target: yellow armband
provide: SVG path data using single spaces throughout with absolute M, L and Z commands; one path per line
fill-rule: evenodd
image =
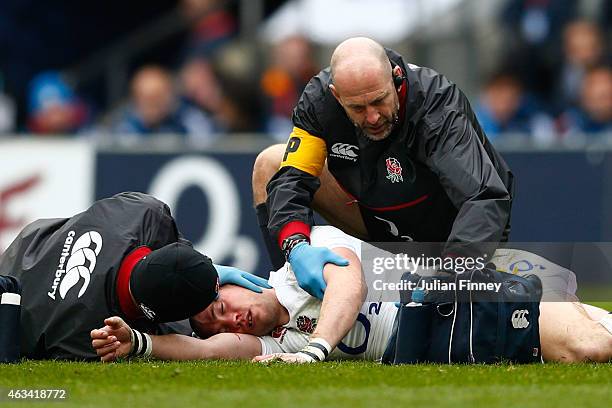
M 327 154 L 326 144 L 324 140 L 310 134 L 306 131 L 300 128 L 294 127 L 290 137 L 286 145 L 285 153 L 280 167 L 292 166 L 314 176 L 319 177 L 323 168 Z

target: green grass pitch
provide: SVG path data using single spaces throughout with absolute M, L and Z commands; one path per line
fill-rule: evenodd
M 471 366 L 451 365 L 385 366 L 369 362 L 327 362 L 309 365 L 272 364 L 268 366 L 246 362 L 216 361 L 182 362 L 139 361 L 108 364 L 43 361 L 26 361 L 19 364 L 0 365 L 0 407 L 83 407 L 116 408 L 127 407 L 241 407 L 369 407 L 396 408 L 413 406 L 430 407 L 518 407 L 522 408 L 599 407 L 612 406 L 612 364 L 588 364 L 566 365 L 556 364 Z M 67 400 L 47 403 L 33 400 L 11 401 L 5 396 L 10 389 L 67 389 Z M 612 303 L 599 303 L 598 306 L 611 310 Z
M 298 366 L 276 363 L 269 366 L 245 362 L 202 362 L 172 363 L 153 361 L 106 364 L 96 363 L 38 362 L 30 361 L 15 365 L 0 365 L 0 387 L 5 395 L 10 388 L 61 388 L 67 390 L 67 399 L 61 402 L 20 401 L 10 403 L 4 395 L 0 400 L 0 406 L 31 407 L 102 407 L 109 408 L 131 406 L 173 407 L 177 408 L 198 406 L 211 407 L 321 407 L 327 406 L 376 407 L 386 408 L 415 406 L 432 407 L 606 407 L 612 400 L 612 364 L 550 365 L 441 366 L 435 365 L 405 366 L 386 366 L 364 362 L 327 362 L 319 364 Z

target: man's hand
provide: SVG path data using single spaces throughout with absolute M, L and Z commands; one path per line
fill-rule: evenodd
M 282 362 L 298 364 L 308 363 L 312 363 L 313 361 L 308 359 L 298 353 L 273 353 L 275 354 L 255 356 L 252 360 L 252 362 L 258 362 L 266 364 L 273 362 L 282 361 Z
M 234 267 L 219 265 L 214 264 L 214 266 L 219 276 L 220 285 L 229 284 L 237 285 L 258 293 L 262 292 L 262 288 L 270 289 L 271 287 L 266 280 L 262 278 Z
M 131 336 L 131 328 L 119 317 L 116 316 L 105 319 L 105 326 L 99 329 L 92 330 L 90 334 L 92 341 L 92 345 L 102 362 L 111 362 L 118 358 L 127 356 L 130 352 L 132 347 Z
M 302 242 L 294 247 L 289 254 L 288 260 L 297 279 L 299 286 L 311 295 L 322 301 L 326 285 L 323 275 L 323 269 L 326 263 L 331 263 L 340 266 L 346 266 L 349 264 L 348 260 L 324 247 L 313 247 L 306 242 Z

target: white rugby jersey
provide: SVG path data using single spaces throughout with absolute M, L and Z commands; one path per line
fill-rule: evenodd
M 262 355 L 277 353 L 295 353 L 307 345 L 310 335 L 314 330 L 318 321 L 322 302 L 301 289 L 290 266 L 287 262 L 284 267 L 270 274 L 269 284 L 274 287 L 278 300 L 289 312 L 289 322 L 285 325 L 276 329 L 271 335 L 260 337 L 262 348 Z M 328 359 L 348 359 L 381 360 L 391 333 L 397 309 L 393 303 L 379 302 L 364 302 L 354 326 L 330 355 Z M 361 241 L 346 234 L 332 226 L 318 226 L 313 228 L 311 236 L 311 242 L 313 246 L 332 248 L 343 247 L 351 250 L 361 258 Z
M 579 301 L 576 296 L 577 286 L 576 275 L 570 270 L 552 262 L 542 256 L 523 250 L 502 248 L 496 250 L 491 260 L 496 266 L 497 270 L 522 276 L 530 274 L 535 274 L 541 279 L 543 290 L 543 296 L 542 301 Z

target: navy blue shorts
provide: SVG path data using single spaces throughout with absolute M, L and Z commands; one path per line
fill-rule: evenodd
M 402 294 L 402 305 L 397 315 L 392 336 L 382 362 L 393 364 L 428 363 L 491 363 L 502 362 L 525 363 L 542 362 L 539 335 L 539 301 L 541 297 L 541 284 L 535 275 L 526 278 L 493 270 L 472 271 L 471 282 L 500 283 L 500 291 L 488 293 L 477 293 L 471 290 L 459 290 L 455 292 L 419 294 L 419 302 L 412 302 L 413 293 Z M 405 276 L 407 280 L 423 280 L 417 275 Z M 457 281 L 462 275 L 453 275 L 448 281 Z

